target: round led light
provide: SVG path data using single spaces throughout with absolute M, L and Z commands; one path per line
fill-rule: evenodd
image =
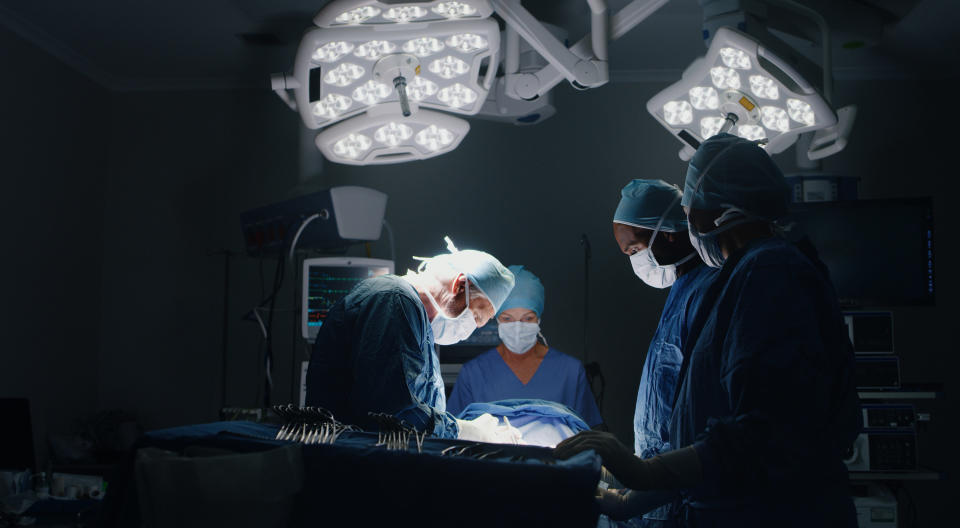
M 412 128 L 402 123 L 391 122 L 375 130 L 374 139 L 383 144 L 394 147 L 409 139 L 413 134 Z
M 763 127 L 756 125 L 742 125 L 737 127 L 737 135 L 745 139 L 753 141 L 763 139 L 766 135 Z
M 408 41 L 402 46 L 403 51 L 416 55 L 420 57 L 425 57 L 440 51 L 444 48 L 444 44 L 437 39 L 432 37 L 423 37 Z
M 459 83 L 453 85 L 442 89 L 437 94 L 437 99 L 453 108 L 460 108 L 474 103 L 478 98 L 477 93 L 471 89 Z
M 722 117 L 713 116 L 709 117 L 705 117 L 700 120 L 700 125 L 701 137 L 705 140 L 717 134 L 720 130 L 725 120 Z
M 341 113 L 349 108 L 352 103 L 350 99 L 340 94 L 330 94 L 313 104 L 313 113 L 315 116 L 327 119 L 332 119 L 336 117 Z
M 427 10 L 419 6 L 390 7 L 383 15 L 384 18 L 395 22 L 402 23 L 421 18 L 428 14 Z
M 693 109 L 690 103 L 683 101 L 670 101 L 663 105 L 664 120 L 670 125 L 677 126 L 688 124 L 693 121 Z
M 358 24 L 363 22 L 380 14 L 382 12 L 379 8 L 372 6 L 364 6 L 342 13 L 335 18 L 335 22 L 343 24 Z
M 775 100 L 779 99 L 779 89 L 773 79 L 760 75 L 751 75 L 749 78 L 750 88 L 752 93 L 759 98 Z
M 761 108 L 762 122 L 765 127 L 771 130 L 779 132 L 787 132 L 789 129 L 789 122 L 787 112 L 780 107 L 770 106 L 765 106 Z
M 438 85 L 432 81 L 419 77 L 415 77 L 414 80 L 407 84 L 406 88 L 408 97 L 416 101 L 421 101 L 427 97 L 431 96 L 438 92 Z
M 430 125 L 417 133 L 414 139 L 416 143 L 422 146 L 427 150 L 431 152 L 435 152 L 450 145 L 456 137 L 454 133 L 447 129 L 434 125 Z
M 487 48 L 488 44 L 486 39 L 479 35 L 468 33 L 463 34 L 453 35 L 446 39 L 446 44 L 451 47 L 455 48 L 464 53 L 469 53 Z
M 383 83 L 372 80 L 370 80 L 355 89 L 352 94 L 353 99 L 365 105 L 373 105 L 386 98 L 392 93 L 390 87 Z
M 466 3 L 454 1 L 449 1 L 447 2 L 441 2 L 432 8 L 433 12 L 449 18 L 457 18 L 475 15 L 477 12 L 476 8 Z
M 693 108 L 700 110 L 715 110 L 719 108 L 719 97 L 717 91 L 712 87 L 707 87 L 697 86 L 689 90 L 689 95 Z
M 350 63 L 343 63 L 333 69 L 328 71 L 324 76 L 323 80 L 328 84 L 340 87 L 344 87 L 350 84 L 364 75 L 365 69 L 361 66 Z
M 334 143 L 333 148 L 333 152 L 339 156 L 348 159 L 356 160 L 373 146 L 370 138 L 362 134 L 351 133 Z
M 732 69 L 718 66 L 711 68 L 710 72 L 712 81 L 715 86 L 720 89 L 730 89 L 737 90 L 741 87 L 739 75 Z
M 369 60 L 376 60 L 384 55 L 392 53 L 397 49 L 396 45 L 388 41 L 378 40 L 374 40 L 357 46 L 353 53 L 356 57 Z
M 354 49 L 354 45 L 347 42 L 338 41 L 328 43 L 321 46 L 316 49 L 312 56 L 312 59 L 317 62 L 334 62 Z
M 446 56 L 446 57 L 432 61 L 428 67 L 429 71 L 445 79 L 449 79 L 467 73 L 470 69 L 469 65 L 464 61 L 452 56 Z
M 751 61 L 749 55 L 742 50 L 730 47 L 720 48 L 720 56 L 724 64 L 730 68 L 741 69 L 751 69 Z
M 808 103 L 795 99 L 786 99 L 787 108 L 790 118 L 797 122 L 801 123 L 807 126 L 813 126 L 815 123 L 815 114 L 811 107 Z

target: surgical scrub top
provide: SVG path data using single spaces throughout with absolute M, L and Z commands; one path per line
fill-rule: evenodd
M 456 438 L 459 430 L 454 417 L 446 411 L 445 395 L 429 319 L 417 292 L 407 281 L 393 274 L 363 280 L 331 308 L 317 335 L 307 373 L 306 402 L 308 406 L 319 406 L 330 410 L 339 421 L 374 431 L 377 424 L 367 415 L 371 412 L 393 414 L 419 430 L 427 430 L 441 438 Z
M 584 369 L 580 361 L 550 347 L 533 376 L 527 384 L 523 384 L 500 356 L 497 349 L 493 348 L 463 365 L 450 398 L 449 411 L 457 415 L 468 405 L 477 402 L 489 402 L 511 399 L 538 399 L 560 403 L 574 410 L 591 428 L 603 422 L 587 381 Z
M 703 483 L 683 493 L 697 526 L 856 526 L 843 457 L 859 429 L 857 397 L 853 381 L 853 355 L 845 336 L 834 290 L 824 267 L 778 236 L 758 240 L 732 254 L 705 295 L 684 348 L 685 361 L 670 428 L 671 444 L 676 448 L 695 444 L 703 470 Z
M 635 454 L 643 458 L 650 458 L 670 449 L 669 425 L 678 376 L 683 358 L 682 351 L 689 329 L 704 292 L 719 270 L 701 264 L 678 277 L 671 287 L 657 328 L 648 348 L 637 396 L 634 421 Z

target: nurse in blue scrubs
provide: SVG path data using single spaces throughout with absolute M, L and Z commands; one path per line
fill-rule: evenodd
M 515 265 L 509 268 L 517 280 L 514 288 L 497 315 L 498 330 L 502 341 L 500 345 L 480 355 L 463 366 L 448 403 L 447 410 L 456 415 L 471 403 L 496 401 L 510 399 L 540 399 L 561 403 L 575 411 L 591 428 L 600 425 L 603 421 L 589 386 L 582 363 L 577 359 L 548 346 L 540 331 L 539 325 L 544 306 L 544 286 L 535 275 L 521 266 Z

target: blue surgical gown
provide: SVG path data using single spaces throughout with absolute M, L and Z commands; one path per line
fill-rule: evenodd
M 505 362 L 495 348 L 485 352 L 463 365 L 450 398 L 449 411 L 456 415 L 471 403 L 515 399 L 539 399 L 560 403 L 574 410 L 591 427 L 604 422 L 594 399 L 581 362 L 550 347 L 531 379 L 525 386 Z
M 683 492 L 688 516 L 699 526 L 856 526 L 843 456 L 858 431 L 857 398 L 853 381 L 853 357 L 845 337 L 834 291 L 828 277 L 792 244 L 775 236 L 756 241 L 731 256 L 707 292 L 694 321 L 684 352 L 687 357 L 669 431 L 673 447 L 696 446 L 703 470 L 703 483 Z
M 454 416 L 446 411 L 445 395 L 429 319 L 417 292 L 406 280 L 392 274 L 362 281 L 331 308 L 317 335 L 307 373 L 306 405 L 323 407 L 333 412 L 338 420 L 370 430 L 376 430 L 376 423 L 368 417 L 368 412 L 393 414 L 419 430 L 429 430 L 439 438 L 456 438 L 459 432 Z
M 670 449 L 670 422 L 678 375 L 683 358 L 682 351 L 690 325 L 706 289 L 719 271 L 702 264 L 678 277 L 671 287 L 656 331 L 648 349 L 638 391 L 634 420 L 635 454 L 643 458 L 651 458 Z M 647 520 L 669 520 L 675 517 L 671 512 L 671 505 L 666 505 L 644 515 Z M 647 526 L 665 525 L 664 523 L 651 522 L 640 524 Z

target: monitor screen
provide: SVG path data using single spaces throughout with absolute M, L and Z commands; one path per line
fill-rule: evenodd
M 362 280 L 394 272 L 393 261 L 374 259 L 323 258 L 305 260 L 303 267 L 303 336 L 312 341 L 323 324 L 330 309 Z
M 785 221 L 794 223 L 789 235 L 792 240 L 806 235 L 810 239 L 829 270 L 841 305 L 863 307 L 919 305 L 932 305 L 934 301 L 934 266 L 933 207 L 931 198 L 870 200 L 791 204 L 791 215 Z

